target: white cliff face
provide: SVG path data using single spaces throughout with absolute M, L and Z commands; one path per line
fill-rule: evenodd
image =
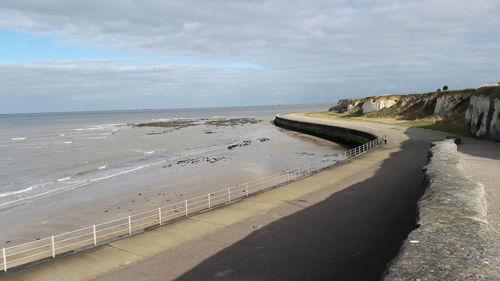
M 470 100 L 470 104 L 465 113 L 466 122 L 470 125 L 470 129 L 472 134 L 477 137 L 485 136 L 487 133 L 487 125 L 488 127 L 487 120 L 488 114 L 490 107 L 490 98 L 486 96 L 472 96 Z
M 464 114 L 466 124 L 470 129 L 470 133 L 474 136 L 487 138 L 500 141 L 500 100 L 498 86 L 494 87 L 486 87 L 475 90 L 467 90 L 454 92 L 403 95 L 399 96 L 395 95 L 391 95 L 375 96 L 363 98 L 356 98 L 340 100 L 338 104 L 330 109 L 331 111 L 344 112 L 360 112 L 364 114 L 371 112 L 379 111 L 385 108 L 396 107 L 401 107 L 387 114 L 401 114 L 401 118 L 424 118 L 437 115 L 445 119 L 450 118 L 460 118 L 460 123 Z M 462 102 L 470 103 L 466 110 L 461 105 Z
M 449 112 L 454 108 L 462 101 L 461 97 L 457 96 L 441 96 L 436 99 L 436 104 L 434 110 L 434 115 L 444 115 L 448 112 Z
M 497 141 L 500 141 L 500 98 L 498 98 L 494 100 L 494 105 L 495 111 L 494 109 L 493 117 L 491 123 L 490 132 L 491 138 Z
M 396 102 L 396 101 L 392 99 L 375 99 L 377 100 L 370 99 L 372 100 L 367 100 L 363 102 L 362 109 L 362 113 L 365 113 L 382 110 L 381 109 L 390 107 L 397 103 Z

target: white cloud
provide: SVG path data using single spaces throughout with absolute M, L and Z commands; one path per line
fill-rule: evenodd
M 193 101 L 197 97 L 211 95 L 237 103 L 249 102 L 248 95 L 262 94 L 264 103 L 331 101 L 345 96 L 375 94 L 386 90 L 389 84 L 394 92 L 432 90 L 446 83 L 453 88 L 467 87 L 498 80 L 500 69 L 498 65 L 500 41 L 500 2 L 495 0 L 351 1 L 279 1 L 189 1 L 105 1 L 99 0 L 73 1 L 51 0 L 27 1 L 3 0 L 0 6 L 0 28 L 20 30 L 36 34 L 55 34 L 62 38 L 62 43 L 122 51 L 138 54 L 170 57 L 191 56 L 201 63 L 170 64 L 166 61 L 143 59 L 130 60 L 45 62 L 8 65 L 0 64 L 0 72 L 8 74 L 0 77 L 0 97 L 10 94 L 25 95 L 65 96 L 85 91 L 86 100 L 91 100 L 93 92 L 101 101 L 103 96 L 121 96 L 125 100 L 146 93 L 168 100 L 169 96 L 191 96 L 195 98 L 178 101 L 179 106 Z M 224 69 L 223 64 L 218 67 L 202 66 L 206 61 L 225 61 L 242 62 L 262 66 L 262 69 Z M 60 77 L 64 77 L 71 82 L 57 83 Z
M 183 30 L 187 32 L 191 32 L 195 31 L 200 27 L 200 23 L 196 22 L 188 22 L 183 25 Z

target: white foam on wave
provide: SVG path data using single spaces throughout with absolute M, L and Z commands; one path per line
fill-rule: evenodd
M 59 136 L 64 137 L 66 135 L 64 134 L 59 134 Z
M 34 199 L 50 194 L 58 192 L 67 191 L 93 183 L 105 180 L 121 175 L 130 173 L 150 166 L 154 164 L 146 164 L 116 173 L 101 177 L 72 183 L 72 184 L 65 186 L 49 190 L 45 192 L 22 198 L 17 199 L 0 204 L 0 207 L 22 201 L 27 200 Z M 34 189 L 33 186 L 22 190 L 15 191 L 5 195 L 4 196 L 15 194 L 24 193 Z M 162 162 L 154 163 L 155 165 L 159 164 Z M 68 179 L 71 177 L 66 177 L 64 179 Z
M 69 177 L 60 178 L 55 181 L 59 182 L 66 181 L 70 179 L 72 177 L 67 176 Z
M 71 144 L 73 142 L 71 141 L 65 141 L 64 144 Z
M 107 139 L 107 137 L 105 136 L 98 136 L 94 137 L 85 137 L 84 139 L 94 140 L 103 139 Z
M 196 118 L 188 118 L 177 117 L 173 118 L 165 118 L 151 119 L 151 121 L 156 122 L 166 122 L 180 120 L 193 120 Z
M 0 204 L 1 207 L 26 200 L 36 199 L 43 196 L 59 192 L 68 191 L 90 184 L 102 181 L 122 175 L 134 172 L 145 168 L 165 164 L 165 159 L 159 161 L 119 171 L 115 173 L 96 178 L 73 182 L 68 185 L 46 191 L 41 193 L 26 197 L 20 198 Z M 172 161 L 190 156 L 196 154 L 212 153 L 216 152 L 225 151 L 228 144 L 223 145 L 200 150 L 192 151 L 187 150 L 185 154 L 170 158 L 166 161 Z M 38 188 L 54 183 L 53 181 L 42 185 L 32 186 L 21 190 L 4 193 L 0 193 L 0 197 L 25 193 Z M 68 180 L 72 177 L 66 177 L 55 180 L 58 182 L 63 182 Z M 97 168 L 100 170 L 107 168 L 107 164 Z M 154 151 L 150 151 L 148 152 L 154 153 Z M 238 142 L 233 142 L 234 144 Z M 241 137 L 239 141 L 241 141 Z
M 85 129 L 86 130 L 90 131 L 97 130 L 105 130 L 114 128 L 119 127 L 125 126 L 128 124 L 122 123 L 111 123 L 109 124 L 105 124 L 93 125 Z
M 149 154 L 153 154 L 154 153 L 154 149 L 153 151 L 144 152 L 144 154 L 148 155 Z
M 50 183 L 45 183 L 43 184 L 42 184 L 30 186 L 26 188 L 20 190 L 8 192 L 0 193 L 0 198 L 12 195 L 28 192 L 35 189 L 48 185 Z
M 11 139 L 14 141 L 26 140 L 28 138 L 24 137 L 16 137 Z

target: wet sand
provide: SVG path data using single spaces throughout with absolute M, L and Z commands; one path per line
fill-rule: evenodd
M 206 154 L 192 155 L 183 159 L 165 162 L 142 170 L 47 197 L 13 206 L 8 206 L 0 211 L 0 245 L 7 247 L 88 226 L 124 217 L 147 210 L 164 206 L 265 176 L 311 162 L 339 152 L 344 149 L 329 142 L 309 136 L 291 132 L 286 132 L 268 124 L 255 133 L 251 143 Z

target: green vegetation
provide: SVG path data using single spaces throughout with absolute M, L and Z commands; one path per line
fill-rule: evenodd
M 424 121 L 418 120 L 420 121 L 408 121 L 399 124 L 402 125 L 412 127 L 416 127 L 445 132 L 463 136 L 468 136 L 469 134 L 464 121 L 463 122 L 459 122 L 451 120 L 431 121 Z
M 383 108 L 382 110 L 378 111 L 369 112 L 369 113 L 363 115 L 363 117 L 368 118 L 391 118 L 395 117 L 399 115 L 406 110 L 409 106 L 402 106 L 404 107 L 398 106 L 392 106 L 388 108 Z
M 492 86 L 477 88 L 479 89 L 470 88 L 458 90 L 451 90 L 445 85 L 441 91 L 419 94 L 395 95 L 374 96 L 365 98 L 366 99 L 393 99 L 397 104 L 379 111 L 375 111 L 363 114 L 359 105 L 348 112 L 343 113 L 333 112 L 317 112 L 305 113 L 306 116 L 326 118 L 337 118 L 399 125 L 423 128 L 451 133 L 464 136 L 470 136 L 469 129 L 465 120 L 465 112 L 468 106 L 470 97 L 478 95 L 499 98 L 500 96 L 500 86 Z M 457 96 L 461 101 L 445 114 L 440 116 L 434 115 L 434 111 L 437 98 L 442 97 L 449 97 L 450 101 L 456 100 Z M 341 101 L 346 105 L 353 102 L 353 100 L 360 102 L 364 100 L 363 98 L 347 99 Z

